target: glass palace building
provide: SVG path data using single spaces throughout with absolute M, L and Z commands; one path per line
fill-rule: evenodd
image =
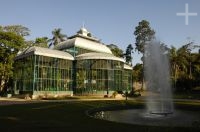
M 31 47 L 18 54 L 15 59 L 14 88 L 15 93 L 23 94 L 28 93 L 35 96 L 40 95 L 48 94 L 53 95 L 95 95 L 112 95 L 114 91 L 123 92 L 132 90 L 132 68 L 125 63 L 124 59 L 114 56 L 109 48 L 91 35 L 85 28 L 81 28 L 76 35 L 69 37 L 66 41 L 62 42 L 57 45 L 52 49 L 37 47 Z

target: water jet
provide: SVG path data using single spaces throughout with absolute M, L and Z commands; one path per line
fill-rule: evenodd
M 174 107 L 171 88 L 170 79 L 169 64 L 168 53 L 165 49 L 160 43 L 159 41 L 154 40 L 150 42 L 145 46 L 144 61 L 144 70 L 146 90 L 147 94 L 145 98 L 145 104 L 146 108 L 131 109 L 125 110 L 104 111 L 103 115 L 95 117 L 97 118 L 117 122 L 121 122 L 125 123 L 142 125 L 159 126 L 167 126 L 174 127 L 172 126 L 185 127 L 193 127 L 193 125 L 196 121 L 200 121 L 200 115 L 198 112 L 187 110 L 181 109 L 174 110 Z
M 172 95 L 170 80 L 169 66 L 169 62 L 168 55 L 165 49 L 160 43 L 159 41 L 154 40 L 145 45 L 144 62 L 144 73 L 147 90 L 148 93 L 146 97 L 146 101 L 147 111 L 149 111 L 151 115 L 152 114 L 156 114 L 163 115 L 172 114 L 174 110 L 173 106 Z

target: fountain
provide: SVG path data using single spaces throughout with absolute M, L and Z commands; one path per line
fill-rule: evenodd
M 146 99 L 147 113 L 152 114 L 162 115 L 166 116 L 173 113 L 173 105 L 171 87 L 170 82 L 169 63 L 168 59 L 168 55 L 164 48 L 161 46 L 160 42 L 154 40 L 150 42 L 145 46 L 144 63 L 144 72 L 146 85 L 148 94 L 147 95 Z
M 107 110 L 97 112 L 92 116 L 100 119 L 107 120 L 117 122 L 121 122 L 125 123 L 142 125 L 153 126 L 186 127 L 193 127 L 196 122 L 200 122 L 200 113 L 195 111 L 191 111 L 186 109 L 178 109 L 174 110 L 172 95 L 171 87 L 170 82 L 169 63 L 167 51 L 161 46 L 160 42 L 156 40 L 149 42 L 145 48 L 144 61 L 144 73 L 145 77 L 146 87 L 147 94 L 145 98 L 146 109 L 140 108 L 130 109 L 126 110 L 122 110 L 106 111 Z

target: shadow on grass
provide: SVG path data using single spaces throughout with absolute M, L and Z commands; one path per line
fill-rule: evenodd
M 58 131 L 67 132 L 71 131 L 82 132 L 80 131 L 111 132 L 133 131 L 142 132 L 160 132 L 160 131 L 164 132 L 175 131 L 175 132 L 179 131 L 183 132 L 190 131 L 192 132 L 200 130 L 198 127 L 191 128 L 177 127 L 159 127 L 139 125 L 133 125 L 113 122 L 102 120 L 91 118 L 85 114 L 85 111 L 90 110 L 96 110 L 104 108 L 111 109 L 118 109 L 139 108 L 144 107 L 144 104 L 131 101 L 119 101 L 105 100 L 103 101 L 87 101 L 65 102 L 49 102 L 33 104 L 16 105 L 4 106 L 0 106 L 0 131 L 4 132 L 8 131 L 17 132 L 15 131 L 26 132 L 30 132 L 34 131 L 41 132 L 45 131 L 46 132 L 60 132 Z M 180 108 L 182 107 L 189 108 L 193 110 L 200 110 L 199 106 L 194 106 L 181 104 L 176 106 Z

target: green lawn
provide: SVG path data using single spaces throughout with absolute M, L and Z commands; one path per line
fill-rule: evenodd
M 190 92 L 183 92 L 175 93 L 174 96 L 175 99 L 196 99 L 200 100 L 200 91 L 194 91 Z
M 67 132 L 73 131 L 80 132 L 137 132 L 141 131 L 152 132 L 160 131 L 165 132 L 172 131 L 179 132 L 190 131 L 192 132 L 200 130 L 200 128 L 193 128 L 161 127 L 157 127 L 143 126 L 119 123 L 112 122 L 96 119 L 89 117 L 85 114 L 87 110 L 95 109 L 103 107 L 118 108 L 130 108 L 130 107 L 134 108 L 143 107 L 142 103 L 130 101 L 114 101 L 108 100 L 110 101 L 87 101 L 65 102 L 56 102 L 29 104 L 20 105 L 0 106 L 0 131 L 3 132 L 10 131 L 14 132 L 18 131 L 23 132 L 28 132 L 35 131 L 40 132 L 44 131 L 49 132 L 60 132 L 58 131 Z M 181 104 L 183 108 L 183 106 L 191 109 L 200 110 L 200 106 L 196 105 L 190 107 L 191 104 L 186 106 Z

